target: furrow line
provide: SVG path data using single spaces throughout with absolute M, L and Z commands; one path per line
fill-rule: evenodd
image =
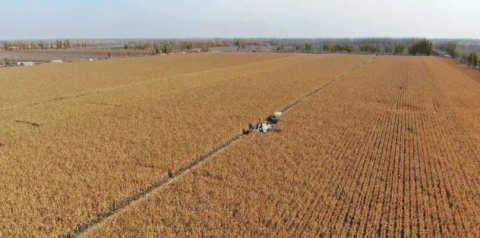
M 335 79 L 321 87 L 308 94 L 304 97 L 303 98 L 298 100 L 289 106 L 285 108 L 282 110 L 283 112 L 290 109 L 291 108 L 310 97 L 314 95 L 315 93 L 320 91 L 326 87 L 330 85 L 339 79 L 345 76 L 349 73 L 357 69 L 363 65 L 372 61 L 375 57 L 372 57 L 372 58 L 362 63 L 343 74 L 339 76 Z M 330 188 L 333 187 L 331 183 L 333 181 L 338 181 L 338 179 L 332 179 L 337 176 L 332 176 L 327 184 L 328 184 Z M 285 210 L 280 216 L 280 218 L 285 219 L 290 216 L 289 215 L 288 213 L 287 215 Z M 325 195 L 326 193 L 327 187 L 321 195 Z M 342 190 L 339 196 L 340 197 L 341 197 L 344 191 Z M 335 189 L 335 194 L 337 194 L 338 189 Z M 338 182 L 338 188 L 342 182 Z M 325 219 L 325 217 L 323 217 L 321 222 L 323 225 L 323 219 Z M 332 165 L 331 170 L 336 166 Z M 343 181 L 343 177 L 341 177 L 340 181 Z M 276 235 L 280 235 L 278 230 Z M 354 116 L 353 120 L 358 115 L 354 115 Z M 336 158 L 339 156 L 334 156 L 332 157 Z M 335 205 L 336 206 L 338 205 L 338 201 Z M 325 202 L 324 205 L 328 205 Z M 347 147 L 348 149 L 348 146 L 344 146 Z

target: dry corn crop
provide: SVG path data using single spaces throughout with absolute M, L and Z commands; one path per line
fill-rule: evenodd
M 435 57 L 384 57 L 380 56 L 335 82 L 283 114 L 278 126 L 282 133 L 253 134 L 232 146 L 178 180 L 167 188 L 151 195 L 87 233 L 91 237 L 195 237 L 199 236 L 214 237 L 480 237 L 480 170 L 479 153 L 480 83 Z
M 40 237 L 61 235 L 115 203 L 139 191 L 166 174 L 169 169 L 187 163 L 241 132 L 247 125 L 297 100 L 314 89 L 328 83 L 343 73 L 368 60 L 370 56 L 269 54 L 210 54 L 181 55 L 66 64 L 4 69 L 0 71 L 1 98 L 0 139 L 4 143 L 0 148 L 0 210 L 0 230 L 4 236 L 31 236 Z

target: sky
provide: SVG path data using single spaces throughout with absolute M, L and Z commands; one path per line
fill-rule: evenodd
M 166 1 L 158 0 L 37 0 L 0 0 L 0 39 L 7 40 L 21 39 L 136 38 L 211 38 L 215 37 L 236 38 L 262 37 L 267 38 L 335 38 L 376 37 L 417 37 L 440 38 L 480 38 L 480 0 L 458 0 L 454 1 L 438 0 L 261 0 L 173 0 Z

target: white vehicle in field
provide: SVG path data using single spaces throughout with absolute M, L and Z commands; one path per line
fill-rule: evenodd
M 248 130 L 244 130 L 242 134 L 247 135 L 252 132 L 258 132 L 265 133 L 273 131 L 275 131 L 274 128 L 278 121 L 280 116 L 281 116 L 282 112 L 276 111 L 274 114 L 267 118 L 268 119 L 264 122 L 261 122 L 257 123 L 254 127 L 251 123 L 249 126 L 249 128 Z

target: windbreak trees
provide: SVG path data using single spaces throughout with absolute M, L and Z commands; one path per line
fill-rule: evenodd
M 411 45 L 410 45 L 408 50 L 410 55 L 411 54 L 414 55 L 418 54 L 431 55 L 431 54 L 433 51 L 433 47 L 434 45 L 432 41 L 426 39 L 422 39 L 422 40 L 415 42 Z

